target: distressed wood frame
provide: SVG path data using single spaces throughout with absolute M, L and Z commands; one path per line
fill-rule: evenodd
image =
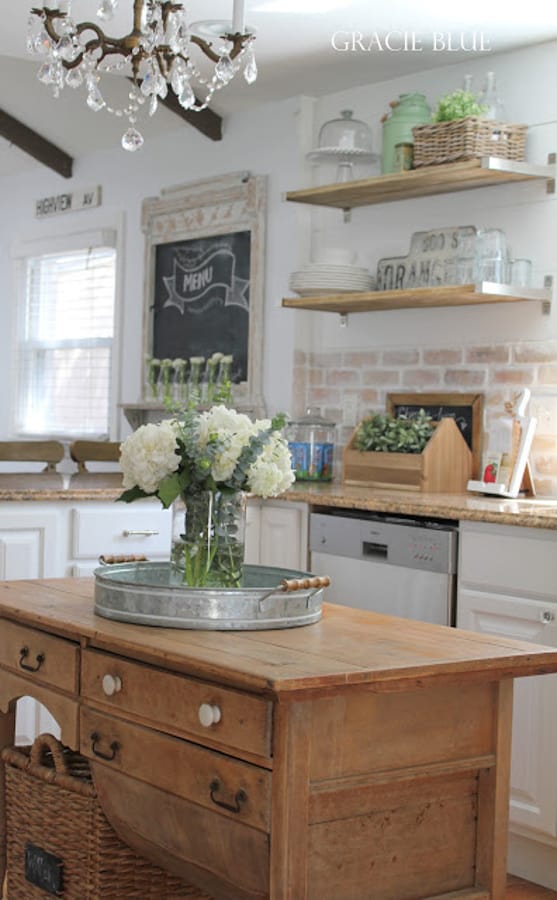
M 233 233 L 240 231 L 249 231 L 251 236 L 248 356 L 248 372 L 246 381 L 233 385 L 233 397 L 235 408 L 251 412 L 258 416 L 265 415 L 262 387 L 263 356 L 263 322 L 266 194 L 266 176 L 252 176 L 248 171 L 231 174 L 169 188 L 161 191 L 161 197 L 147 198 L 142 205 L 142 229 L 145 235 L 145 263 L 143 345 L 144 356 L 152 354 L 156 248 L 160 244 Z

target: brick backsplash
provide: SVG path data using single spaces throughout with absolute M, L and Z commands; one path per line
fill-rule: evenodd
M 529 412 L 539 418 L 531 456 L 531 462 L 537 494 L 557 496 L 557 341 L 539 342 L 502 343 L 464 347 L 418 348 L 385 347 L 381 349 L 314 352 L 296 351 L 294 381 L 294 415 L 299 416 L 311 407 L 317 407 L 325 417 L 338 423 L 335 459 L 335 476 L 340 477 L 341 452 L 353 430 L 353 426 L 342 424 L 346 397 L 357 398 L 358 418 L 385 410 L 387 394 L 397 392 L 439 392 L 482 393 L 484 397 L 483 450 L 488 449 L 490 429 L 504 413 L 504 405 L 524 386 L 530 387 L 532 394 Z

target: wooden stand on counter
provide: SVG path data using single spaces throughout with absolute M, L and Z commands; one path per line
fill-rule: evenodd
M 398 489 L 437 493 L 459 493 L 465 491 L 472 470 L 472 454 L 453 418 L 444 418 L 438 424 L 435 431 L 422 453 L 418 454 L 363 451 L 354 449 L 353 445 L 359 425 L 354 431 L 343 453 L 342 477 L 344 484 L 385 489 Z

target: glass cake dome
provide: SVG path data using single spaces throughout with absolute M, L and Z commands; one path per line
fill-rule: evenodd
M 326 162 L 337 162 L 337 181 L 349 181 L 353 176 L 353 162 L 373 162 L 379 159 L 378 155 L 372 152 L 372 137 L 370 127 L 360 119 L 353 119 L 353 110 L 342 110 L 339 118 L 332 119 L 324 123 L 319 131 L 318 142 L 318 148 L 307 154 L 307 159 L 311 162 L 319 163 Z

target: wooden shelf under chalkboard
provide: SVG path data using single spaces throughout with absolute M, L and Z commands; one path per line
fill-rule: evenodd
M 548 191 L 554 191 L 555 165 L 552 159 L 548 165 L 535 165 L 525 162 L 518 162 L 492 157 L 425 167 L 404 172 L 286 192 L 286 200 L 301 203 L 324 206 L 347 210 L 357 207 L 491 186 L 517 181 L 546 180 Z
M 548 312 L 552 293 L 550 281 L 546 279 L 546 288 L 536 289 L 485 282 L 478 284 L 470 284 L 383 291 L 359 292 L 319 295 L 296 298 L 283 298 L 282 307 L 318 311 L 333 312 L 341 314 L 412 308 L 446 307 L 527 301 L 541 301 L 544 305 L 544 312 Z

